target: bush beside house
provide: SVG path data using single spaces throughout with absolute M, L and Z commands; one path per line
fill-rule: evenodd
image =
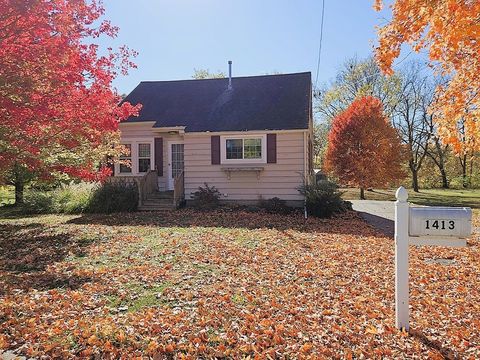
M 86 183 L 63 185 L 51 190 L 44 190 L 32 188 L 27 191 L 25 195 L 24 203 L 18 211 L 28 214 L 57 213 L 73 214 L 86 213 L 109 213 L 127 211 L 136 211 L 138 206 L 138 191 L 135 185 L 118 182 L 113 184 L 109 183 L 102 184 Z
M 305 196 L 307 213 L 313 216 L 323 218 L 329 218 L 335 214 L 344 212 L 352 209 L 350 202 L 344 201 L 341 197 L 343 193 L 338 190 L 338 185 L 331 181 L 325 180 L 321 180 L 315 183 L 303 185 L 299 190 L 301 194 Z

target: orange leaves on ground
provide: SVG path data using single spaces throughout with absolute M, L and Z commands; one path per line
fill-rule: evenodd
M 199 212 L 186 209 L 167 213 L 36 217 L 0 220 L 0 348 L 21 351 L 29 357 L 96 358 L 268 358 L 421 358 L 441 354 L 453 357 L 480 357 L 477 346 L 480 338 L 480 276 L 478 266 L 479 239 L 470 239 L 465 249 L 411 248 L 411 284 L 412 326 L 416 331 L 409 334 L 397 331 L 394 326 L 394 265 L 393 240 L 381 236 L 351 212 L 331 220 L 309 219 L 305 221 L 302 214 L 283 216 L 259 213 L 225 211 Z M 446 266 L 431 261 L 440 258 L 449 258 L 455 262 Z M 32 262 L 24 260 L 35 248 L 39 249 Z M 79 245 L 82 251 L 73 251 Z

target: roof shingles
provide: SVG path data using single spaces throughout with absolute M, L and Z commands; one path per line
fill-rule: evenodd
M 123 100 L 134 104 L 140 103 L 143 105 L 139 116 L 129 118 L 126 122 L 156 121 L 154 127 L 164 127 L 185 126 L 185 132 L 269 130 L 307 129 L 309 125 L 311 93 L 311 73 L 303 73 L 232 78 L 232 89 L 228 90 L 228 79 L 214 79 L 167 81 L 154 81 L 142 82 Z

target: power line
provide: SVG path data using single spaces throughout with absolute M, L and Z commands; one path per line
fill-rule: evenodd
M 316 89 L 317 87 L 320 66 L 321 56 L 322 45 L 323 33 L 324 22 L 325 4 L 325 0 L 322 0 L 321 25 L 320 33 L 319 46 L 318 55 L 317 66 L 315 84 L 314 88 Z

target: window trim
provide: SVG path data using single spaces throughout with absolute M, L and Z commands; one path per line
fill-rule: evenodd
M 132 144 L 130 143 L 122 143 L 121 145 L 127 146 L 125 145 L 130 145 L 130 152 L 129 156 L 123 156 L 123 155 L 119 157 L 119 160 L 130 160 L 131 164 L 132 165 L 132 159 L 133 153 Z M 129 169 L 130 171 L 127 172 L 121 171 L 121 164 L 118 164 L 118 174 L 123 175 L 130 175 L 133 173 L 133 169 L 132 166 Z
M 151 166 L 155 167 L 154 144 L 154 138 L 124 138 L 126 139 L 121 139 L 120 143 L 121 145 L 130 144 L 131 146 L 131 167 L 132 171 L 130 173 L 120 172 L 120 165 L 117 161 L 115 164 L 115 175 L 122 176 L 142 176 L 146 173 L 138 171 L 138 144 L 150 144 L 150 162 Z
M 267 157 L 266 134 L 258 134 L 246 135 L 241 134 L 237 135 L 220 136 L 220 142 L 221 164 L 257 164 L 262 163 L 262 164 L 267 162 Z M 226 159 L 226 140 L 235 139 L 243 139 L 241 140 L 249 139 L 253 138 L 261 138 L 261 149 L 262 155 L 260 159 Z
M 138 142 L 136 143 L 137 153 L 137 157 L 136 162 L 138 174 L 144 174 L 147 172 L 140 172 L 139 170 L 140 166 L 139 161 L 140 163 L 140 159 L 149 159 L 150 161 L 150 166 L 149 170 L 153 169 L 152 168 L 152 151 L 153 151 L 151 142 L 147 141 L 143 142 Z M 148 144 L 149 146 L 150 152 L 150 156 L 148 157 L 140 157 L 140 155 L 139 146 L 142 144 Z

